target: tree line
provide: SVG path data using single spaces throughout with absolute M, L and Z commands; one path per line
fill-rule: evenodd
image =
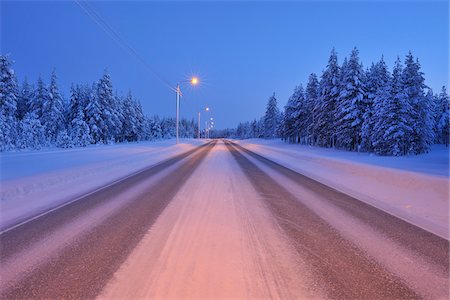
M 134 98 L 130 92 L 125 96 L 118 95 L 113 89 L 111 77 L 106 70 L 101 78 L 93 84 L 71 84 L 69 99 L 65 99 L 61 94 L 57 82 L 56 72 L 53 71 L 48 86 L 40 76 L 35 85 L 29 83 L 26 78 L 20 87 L 13 69 L 11 60 L 6 55 L 0 55 L 0 151 L 20 149 L 39 149 L 45 146 L 55 146 L 66 148 L 96 144 L 104 144 L 120 142 L 128 142 L 171 138 L 175 136 L 175 118 L 148 117 L 144 114 L 139 100 Z M 197 133 L 197 126 L 194 120 L 181 119 L 180 124 L 180 137 L 193 138 Z
M 449 98 L 444 85 L 438 95 L 425 85 L 425 78 L 418 60 L 409 52 L 402 63 L 398 57 L 391 73 L 383 58 L 365 70 L 360 62 L 358 49 L 354 48 L 349 56 L 339 66 L 336 51 L 332 50 L 328 63 L 320 78 L 312 72 L 305 89 L 301 84 L 295 88 L 281 113 L 278 108 L 275 94 L 269 98 L 265 114 L 261 119 L 239 124 L 235 130 L 225 132 L 239 138 L 261 137 L 266 138 L 280 137 L 287 142 L 356 151 L 373 152 L 380 155 L 389 155 L 396 156 L 428 152 L 433 143 L 449 145 Z

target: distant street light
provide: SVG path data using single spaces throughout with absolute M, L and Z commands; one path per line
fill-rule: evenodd
M 178 144 L 179 140 L 179 104 L 181 95 L 182 95 L 180 87 L 180 84 L 184 83 L 188 83 L 188 82 L 192 85 L 196 85 L 199 83 L 199 79 L 197 77 L 193 77 L 189 80 L 185 80 L 178 83 L 176 87 L 176 144 Z
M 200 120 L 201 118 L 201 113 L 199 110 L 198 115 L 198 134 L 197 136 L 199 140 L 201 137 L 201 124 L 200 126 L 201 122 Z M 210 108 L 208 107 L 207 106 L 204 110 L 205 112 L 209 112 Z

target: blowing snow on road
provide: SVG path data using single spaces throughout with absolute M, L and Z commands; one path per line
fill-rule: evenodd
M 353 298 L 449 298 L 449 244 L 447 240 L 285 167 L 229 141 L 220 140 L 207 143 L 171 157 L 78 198 L 3 230 L 0 236 L 1 250 L 1 272 L 0 297 L 9 299 L 38 298 L 97 298 L 104 299 L 171 298 Z

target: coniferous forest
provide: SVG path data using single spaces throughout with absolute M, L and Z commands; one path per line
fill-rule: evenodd
M 86 146 L 92 144 L 103 144 L 163 139 L 175 137 L 175 118 L 148 117 L 144 115 L 140 101 L 134 98 L 130 92 L 125 96 L 119 95 L 114 91 L 111 78 L 107 70 L 98 81 L 92 84 L 71 84 L 69 99 L 65 99 L 60 93 L 55 70 L 51 75 L 50 82 L 46 83 L 40 76 L 35 84 L 31 83 L 26 79 L 19 85 L 10 58 L 4 55 L 0 55 L 0 119 L 0 151 L 24 149 L 38 149 L 49 146 L 55 146 L 63 148 Z M 190 138 L 197 136 L 197 125 L 195 121 L 183 119 L 180 122 L 180 137 Z
M 391 72 L 382 56 L 378 62 L 365 69 L 360 61 L 358 48 L 354 48 L 349 56 L 339 65 L 336 51 L 332 50 L 328 62 L 320 78 L 312 72 L 305 88 L 301 84 L 296 87 L 288 100 L 283 112 L 279 111 L 275 94 L 269 98 L 265 114 L 261 119 L 239 124 L 235 130 L 226 130 L 216 133 L 220 136 L 232 136 L 240 138 L 262 137 L 267 138 L 281 137 L 286 142 L 355 151 L 373 152 L 379 155 L 397 156 L 424 153 L 428 152 L 432 144 L 449 144 L 449 99 L 445 86 L 436 94 L 425 83 L 425 78 L 418 59 L 409 52 L 403 62 L 397 57 Z
M 295 88 L 281 113 L 274 93 L 268 100 L 265 115 L 256 121 L 240 123 L 236 129 L 215 130 L 210 136 L 246 138 L 256 137 L 265 138 L 282 138 L 286 142 L 395 156 L 426 153 L 432 144 L 449 144 L 449 99 L 445 86 L 436 94 L 425 83 L 425 78 L 418 60 L 409 52 L 402 62 L 398 57 L 391 72 L 383 58 L 365 70 L 360 60 L 358 48 L 354 48 L 349 56 L 339 65 L 336 51 L 332 50 L 327 64 L 320 77 L 312 72 L 305 87 L 301 84 Z M 171 138 L 175 135 L 175 118 L 146 117 L 143 112 L 140 101 L 134 98 L 130 92 L 124 97 L 114 92 L 110 76 L 106 71 L 100 79 L 91 85 L 83 84 L 72 84 L 68 100 L 62 97 L 58 86 L 56 72 L 52 73 L 48 85 L 40 76 L 34 85 L 26 80 L 19 86 L 10 58 L 1 54 L 0 59 L 1 83 L 0 150 L 38 149 L 44 146 L 56 146 L 66 148 L 103 143 L 127 142 Z M 195 137 L 197 128 L 194 120 L 182 119 L 180 123 L 180 137 Z

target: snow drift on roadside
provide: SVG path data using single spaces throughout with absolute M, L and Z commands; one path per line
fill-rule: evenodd
M 162 161 L 168 158 L 189 150 L 204 142 L 196 140 L 182 140 L 181 144 L 175 145 L 173 140 L 158 142 L 149 142 L 122 144 L 107 146 L 93 146 L 68 150 L 54 149 L 1 154 L 0 195 L 0 228 L 5 228 L 22 220 L 82 195 L 139 170 Z

